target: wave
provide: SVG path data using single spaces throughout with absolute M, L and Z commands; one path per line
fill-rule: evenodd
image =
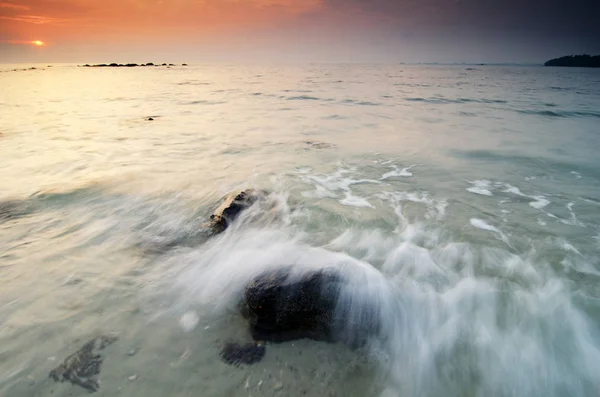
M 430 98 L 412 97 L 407 98 L 403 98 L 407 101 L 416 102 L 422 102 L 436 104 L 451 104 L 474 103 L 499 104 L 504 104 L 509 102 L 505 100 L 485 99 L 481 99 L 461 98 L 453 99 L 434 97 Z
M 345 99 L 347 100 L 342 101 L 342 103 L 349 104 L 353 104 L 361 106 L 380 106 L 383 104 L 374 102 L 366 101 L 355 100 L 349 99 Z
M 517 110 L 517 112 L 522 114 L 539 116 L 548 117 L 565 118 L 584 117 L 589 117 L 600 118 L 600 112 L 595 112 L 591 111 L 587 112 L 579 111 L 563 111 L 555 110 L 557 111 L 545 110 Z
M 216 105 L 225 104 L 228 102 L 226 101 L 225 101 L 205 100 L 194 100 L 196 101 L 183 102 L 182 105 Z
M 185 81 L 177 83 L 175 84 L 178 85 L 182 86 L 185 85 L 200 85 L 198 86 L 205 85 L 210 85 L 213 83 L 200 81 L 194 80 L 191 81 Z
M 566 394 L 584 397 L 592 391 L 596 363 L 600 358 L 597 331 L 586 315 L 573 303 L 568 287 L 542 258 L 528 253 L 517 254 L 504 249 L 453 240 L 452 235 L 429 223 L 409 222 L 404 208 L 406 192 L 393 192 L 380 198 L 398 214 L 397 230 L 347 227 L 345 231 L 318 244 L 298 222 L 318 214 L 307 207 L 294 209 L 284 192 L 272 196 L 278 218 L 257 219 L 265 209 L 253 208 L 219 238 L 171 259 L 167 266 L 178 268 L 173 287 L 179 294 L 178 311 L 201 313 L 201 321 L 215 324 L 211 316 L 236 316 L 236 307 L 245 284 L 263 272 L 285 266 L 294 266 L 298 276 L 316 269 L 337 268 L 350 281 L 342 287 L 340 308 L 360 316 L 375 307 L 383 332 L 369 343 L 368 354 L 377 357 L 379 390 L 369 392 L 368 396 L 417 395 L 462 396 L 475 389 L 482 395 L 504 395 L 519 396 L 542 395 L 557 397 Z M 471 219 L 472 226 L 506 237 L 499 229 L 479 219 Z M 330 179 L 328 183 L 343 188 L 360 181 L 349 176 L 345 179 Z M 305 349 L 330 349 L 316 342 L 303 345 Z M 413 200 L 434 205 L 432 198 L 414 196 Z M 304 170 L 300 175 L 312 180 L 311 170 Z M 558 345 L 566 347 L 559 350 L 546 348 Z M 317 177 L 319 185 L 328 178 Z M 528 359 L 522 360 L 525 351 Z
M 301 96 L 296 96 L 288 97 L 285 99 L 292 101 L 297 101 L 295 100 L 302 101 L 316 101 L 323 100 L 323 99 L 316 97 L 305 95 L 299 95 Z

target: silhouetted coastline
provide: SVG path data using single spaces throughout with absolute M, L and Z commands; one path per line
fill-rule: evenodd
M 600 67 L 600 55 L 592 56 L 585 54 L 583 55 L 578 55 L 566 56 L 559 58 L 552 59 L 546 62 L 544 66 L 571 67 L 592 67 L 590 68 Z

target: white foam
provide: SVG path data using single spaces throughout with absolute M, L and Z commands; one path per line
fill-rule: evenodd
M 446 213 L 446 209 L 448 206 L 448 202 L 445 200 L 440 200 L 435 207 L 436 210 L 438 215 L 438 219 L 439 217 L 440 219 L 444 217 Z
M 541 209 L 545 207 L 551 203 L 547 200 L 545 196 L 541 195 L 532 196 L 524 194 L 519 188 L 509 184 L 505 184 L 505 189 L 502 191 L 506 193 L 511 193 L 518 196 L 532 199 L 535 201 L 529 202 L 530 206 L 537 209 Z
M 469 187 L 471 188 L 467 188 L 466 190 L 472 193 L 487 196 L 493 196 L 492 192 L 489 190 L 484 188 L 476 187 Z
M 576 205 L 572 202 L 569 202 L 566 206 L 569 212 L 571 220 L 561 220 L 561 222 L 568 225 L 575 226 L 586 227 L 586 225 L 580 221 L 579 220 L 573 210 L 573 206 Z
M 477 180 L 470 182 L 474 185 L 473 186 L 466 189 L 468 191 L 472 193 L 487 196 L 493 196 L 493 195 L 490 189 L 490 181 L 486 180 Z
M 306 192 L 302 194 L 306 197 L 315 197 L 319 198 L 328 197 L 333 198 L 338 197 L 338 191 L 349 192 L 352 185 L 368 183 L 380 184 L 380 181 L 367 179 L 354 179 L 344 176 L 347 174 L 355 170 L 353 169 L 344 169 L 342 168 L 331 174 L 319 175 L 314 175 L 302 174 L 301 179 L 306 183 L 313 185 L 317 191 L 313 192 Z
M 427 208 L 427 218 L 431 218 L 442 219 L 445 215 L 446 210 L 448 203 L 445 199 L 437 200 L 430 197 L 428 193 L 424 192 L 383 192 L 376 195 L 379 199 L 390 201 L 394 207 L 396 212 L 402 221 L 406 220 L 402 214 L 401 203 L 408 201 L 421 204 L 425 204 Z
M 529 197 L 521 192 L 519 188 L 511 185 L 509 184 L 505 184 L 505 190 L 503 190 L 503 192 L 510 193 L 520 196 L 525 197 Z
M 566 240 L 562 238 L 558 238 L 558 243 L 563 250 L 570 252 L 577 253 L 575 254 L 581 255 L 581 252 L 578 250 L 570 243 Z
M 575 176 L 576 179 L 580 179 L 582 178 L 581 174 L 575 171 L 571 171 L 571 174 Z
M 384 180 L 385 180 L 392 177 L 409 177 L 413 176 L 412 172 L 409 171 L 415 166 L 413 164 L 409 167 L 404 168 L 400 169 L 399 167 L 395 165 L 394 165 L 389 166 L 395 170 L 386 173 L 379 179 Z
M 353 194 L 349 191 L 348 191 L 345 198 L 339 201 L 342 205 L 358 207 L 374 208 L 367 200 L 361 197 L 352 195 Z
M 196 312 L 194 311 L 188 311 L 181 317 L 179 322 L 184 332 L 190 332 L 194 330 L 198 324 L 199 322 L 199 318 Z
M 470 220 L 470 224 L 475 227 L 484 230 L 494 232 L 501 234 L 503 233 L 497 228 L 491 225 L 480 219 L 472 218 Z
M 532 198 L 536 200 L 537 201 L 530 202 L 529 205 L 534 208 L 539 209 L 546 207 L 551 202 L 548 200 L 543 196 L 529 196 Z

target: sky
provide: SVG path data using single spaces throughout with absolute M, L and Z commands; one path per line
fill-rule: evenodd
M 568 54 L 587 53 L 600 54 L 600 0 L 255 0 L 0 0 L 0 63 L 35 62 L 199 62 L 222 61 L 344 62 L 436 62 L 533 63 Z M 45 45 L 34 45 L 39 40 Z

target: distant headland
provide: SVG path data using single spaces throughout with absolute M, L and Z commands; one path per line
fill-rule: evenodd
M 566 56 L 559 58 L 552 59 L 546 62 L 543 66 L 573 67 L 592 67 L 590 68 L 600 67 L 600 55 L 592 56 L 585 54 L 583 55 L 576 55 Z
M 123 64 L 115 63 L 111 63 L 109 64 L 96 64 L 92 65 L 88 64 L 82 65 L 78 65 L 81 67 L 155 67 L 164 66 L 168 67 L 177 66 L 177 65 L 171 63 L 167 64 L 168 63 L 158 64 L 151 63 L 141 64 L 131 63 Z M 185 64 L 181 64 L 181 66 L 188 66 L 188 65 L 184 63 Z

